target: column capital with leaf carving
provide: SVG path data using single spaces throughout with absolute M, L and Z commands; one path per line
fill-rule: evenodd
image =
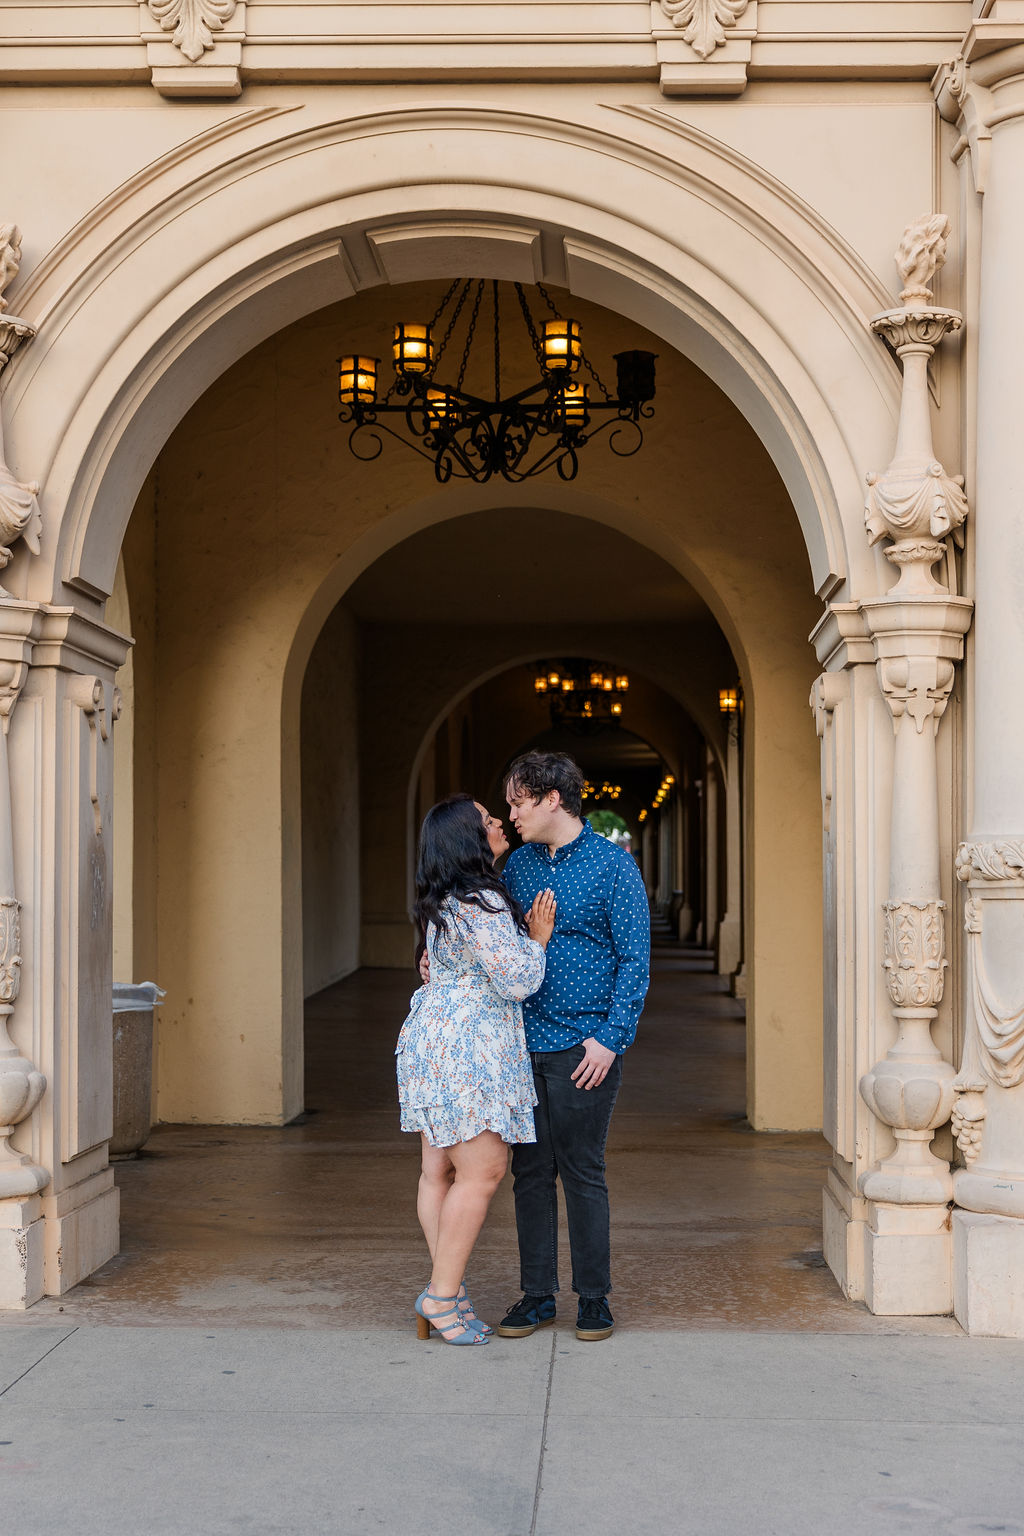
M 961 129 L 961 138 L 952 155 L 955 161 L 966 151 L 970 154 L 974 185 L 981 194 L 989 187 L 992 135 L 1002 125 L 1024 116 L 1024 17 L 1014 0 L 990 0 L 968 26 L 958 54 L 937 70 L 931 83 L 940 116 Z

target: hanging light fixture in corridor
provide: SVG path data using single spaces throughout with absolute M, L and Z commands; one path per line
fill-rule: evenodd
M 549 700 L 553 724 L 616 724 L 623 713 L 623 695 L 629 690 L 629 677 L 623 671 L 584 661 L 543 662 L 538 667 L 534 680 L 534 691 Z
M 372 462 L 383 450 L 383 431 L 433 463 L 436 480 L 446 484 L 453 476 L 484 484 L 496 474 L 515 484 L 554 468 L 564 482 L 577 476 L 579 450 L 607 429 L 609 447 L 621 458 L 637 453 L 644 440 L 640 420 L 653 416 L 656 354 L 638 350 L 616 353 L 617 389 L 614 397 L 584 355 L 578 322 L 561 316 L 544 287 L 536 285 L 552 316 L 538 323 L 533 319 L 522 284 L 513 284 L 520 314 L 540 371 L 541 378 L 510 394 L 503 393 L 501 356 L 502 338 L 499 283 L 482 280 L 453 281 L 430 323 L 399 322 L 395 325 L 392 362 L 395 376 L 381 399 L 378 374 L 381 358 L 352 354 L 339 358 L 339 420 L 352 426 L 348 444 L 355 458 Z M 493 399 L 481 398 L 463 389 L 487 288 L 493 329 Z M 454 383 L 442 383 L 437 374 L 465 310 L 467 314 L 465 339 Z M 395 431 L 382 417 L 403 417 L 404 431 Z

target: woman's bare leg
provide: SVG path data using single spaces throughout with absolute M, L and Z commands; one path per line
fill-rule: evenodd
M 469 1257 L 481 1229 L 494 1193 L 505 1174 L 507 1166 L 507 1146 L 495 1132 L 486 1131 L 471 1140 L 445 1149 L 455 1169 L 454 1180 L 441 1204 L 437 1230 L 430 1289 L 433 1297 L 455 1297 L 458 1293 Z M 436 1315 L 452 1304 L 424 1300 L 423 1306 L 428 1315 Z
M 438 1227 L 442 1205 L 451 1188 L 455 1175 L 455 1169 L 446 1149 L 432 1146 L 421 1133 L 422 1151 L 421 1173 L 417 1193 L 417 1214 L 428 1248 L 432 1263 L 436 1252 Z

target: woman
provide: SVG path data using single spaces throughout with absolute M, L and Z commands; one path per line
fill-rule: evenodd
M 487 1343 L 489 1330 L 474 1318 L 464 1287 L 464 1270 L 493 1195 L 507 1168 L 507 1143 L 535 1140 L 532 1108 L 536 1100 L 522 1022 L 521 1000 L 542 985 L 547 944 L 554 926 L 555 902 L 550 890 L 537 897 L 528 919 L 493 872 L 493 859 L 508 846 L 500 823 L 467 795 L 455 795 L 433 807 L 425 817 L 420 837 L 415 912 L 430 961 L 430 983 L 416 992 L 396 1048 L 402 1129 L 421 1134 L 423 1158 L 416 1210 L 432 1257 L 431 1283 L 416 1301 L 421 1339 L 429 1337 L 431 1326 L 452 1344 Z

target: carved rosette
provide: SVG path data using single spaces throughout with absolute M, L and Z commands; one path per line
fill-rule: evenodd
M 735 27 L 748 6 L 749 0 L 660 0 L 662 10 L 675 27 L 682 32 L 683 39 L 703 61 L 709 59 L 717 49 L 726 43 L 728 30 Z
M 148 9 L 163 30 L 172 32 L 172 42 L 190 62 L 194 63 L 203 58 L 205 52 L 215 46 L 214 33 L 223 29 L 235 12 L 237 0 L 147 0 Z
M 887 974 L 890 997 L 897 1008 L 936 1008 L 943 996 L 944 972 L 948 964 L 944 954 L 944 902 L 927 902 L 890 902 L 885 905 L 885 957 L 883 966 Z

